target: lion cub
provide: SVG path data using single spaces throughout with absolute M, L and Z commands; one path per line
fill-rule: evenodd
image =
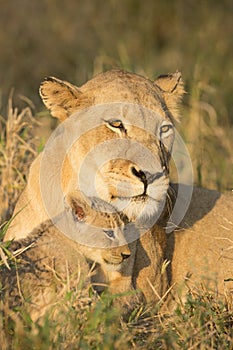
M 127 237 L 129 240 L 129 232 L 124 228 L 126 218 L 121 216 L 108 204 L 95 198 L 89 199 L 89 203 L 82 197 L 79 191 L 69 194 L 66 199 L 67 207 L 61 217 L 67 216 L 77 227 L 77 242 L 65 235 L 57 228 L 60 218 L 46 221 L 33 230 L 27 238 L 11 242 L 9 249 L 12 254 L 10 262 L 10 270 L 6 267 L 2 268 L 0 277 L 1 287 L 0 294 L 3 301 L 13 307 L 24 304 L 30 313 L 31 318 L 35 320 L 44 314 L 49 307 L 57 303 L 62 295 L 71 290 L 80 291 L 80 296 L 90 283 L 98 291 L 102 291 L 107 284 L 112 293 L 118 293 L 132 290 L 132 271 L 134 259 L 134 243 L 127 244 Z M 79 238 L 85 245 L 78 242 Z M 90 265 L 95 265 L 90 271 Z

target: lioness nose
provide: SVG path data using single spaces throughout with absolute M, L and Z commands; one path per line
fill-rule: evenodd
M 124 260 L 130 257 L 131 254 L 129 253 L 121 253 L 121 255 L 123 259 Z
M 149 172 L 146 171 L 144 172 L 148 183 L 149 184 L 153 183 L 154 181 L 162 177 L 165 174 L 162 172 L 158 172 L 154 174 L 149 173 Z
M 142 181 L 145 187 L 145 191 L 148 185 L 152 183 L 156 180 L 163 176 L 165 174 L 162 172 L 158 172 L 154 174 L 149 173 L 151 172 L 146 171 L 138 170 L 134 167 L 131 168 L 132 173 Z
M 142 170 L 138 170 L 133 166 L 131 169 L 131 170 L 133 174 L 134 175 L 138 178 L 139 178 L 142 183 L 143 181 L 143 183 L 146 188 L 147 184 L 147 179 L 146 175 Z

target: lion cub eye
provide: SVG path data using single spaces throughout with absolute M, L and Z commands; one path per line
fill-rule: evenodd
M 114 231 L 112 230 L 103 230 L 107 237 L 110 238 L 115 238 Z

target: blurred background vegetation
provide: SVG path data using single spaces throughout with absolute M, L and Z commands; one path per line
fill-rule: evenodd
M 52 75 L 80 85 L 100 71 L 118 67 L 142 74 L 152 79 L 161 74 L 178 70 L 182 72 L 187 92 L 182 109 L 182 122 L 178 127 L 189 149 L 193 163 L 195 182 L 199 185 L 222 190 L 233 188 L 233 106 L 232 102 L 233 60 L 233 16 L 233 0 L 203 0 L 199 1 L 187 0 L 108 0 L 71 0 L 67 1 L 57 0 L 42 0 L 38 1 L 24 0 L 0 0 L 0 76 L 1 114 L 7 119 L 6 106 L 10 91 L 14 86 L 14 105 L 23 108 L 22 101 L 17 98 L 22 94 L 32 101 L 35 106 L 34 115 L 45 124 L 47 129 L 51 127 L 43 119 L 43 107 L 38 95 L 38 86 L 45 76 Z
M 182 119 L 177 127 L 188 147 L 192 159 L 195 183 L 210 188 L 224 190 L 233 188 L 233 106 L 232 102 L 233 78 L 233 0 L 227 0 L 82 0 L 7 0 L 0 0 L 0 209 L 1 220 L 9 219 L 18 196 L 26 182 L 30 163 L 42 148 L 45 141 L 57 123 L 46 113 L 38 94 L 39 83 L 47 76 L 52 75 L 79 85 L 103 70 L 119 67 L 144 75 L 151 79 L 161 74 L 178 70 L 182 72 L 187 92 L 181 109 Z M 58 322 L 52 323 L 48 317 L 43 324 L 35 324 L 36 333 L 29 318 L 24 311 L 22 320 L 5 305 L 0 314 L 0 326 L 1 349 L 71 349 L 79 347 L 85 349 L 119 348 L 123 350 L 133 348 L 152 349 L 200 349 L 232 349 L 232 314 L 207 295 L 190 297 L 187 304 L 182 304 L 169 316 L 148 317 L 143 309 L 134 311 L 127 325 L 118 321 L 108 300 L 82 306 L 81 300 L 74 309 L 70 293 Z M 8 346 L 7 338 L 12 340 L 12 347 Z

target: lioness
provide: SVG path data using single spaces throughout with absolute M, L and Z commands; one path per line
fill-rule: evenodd
M 169 185 L 169 160 L 174 138 L 174 120 L 178 119 L 178 104 L 184 92 L 183 85 L 180 73 L 165 75 L 153 81 L 132 73 L 115 70 L 98 75 L 79 88 L 67 82 L 54 78 L 47 78 L 41 85 L 40 92 L 42 99 L 53 115 L 63 121 L 46 149 L 39 155 L 30 168 L 28 183 L 15 208 L 15 213 L 19 212 L 5 238 L 23 238 L 38 224 L 52 216 L 54 207 L 61 209 L 63 196 L 79 188 L 87 195 L 94 195 L 114 205 L 118 211 L 123 211 L 131 221 L 136 221 L 140 225 L 150 221 L 145 233 L 137 243 L 133 278 L 135 286 L 141 289 L 148 300 L 153 300 L 163 296 L 167 289 L 165 273 L 161 275 L 166 249 L 172 251 L 172 243 L 176 241 L 174 256 L 168 254 L 172 269 L 171 282 L 179 282 L 179 276 L 187 274 L 179 272 L 183 265 L 185 271 L 189 271 L 184 262 L 188 261 L 187 253 L 190 248 L 189 243 L 196 247 L 196 237 L 201 246 L 202 235 L 208 230 L 209 234 L 216 229 L 214 212 L 207 213 L 209 199 L 204 190 L 195 190 L 190 209 L 184 220 L 193 222 L 182 234 L 176 233 L 169 237 L 167 249 L 163 224 L 155 223 L 164 207 Z M 224 235 L 229 232 L 223 228 L 223 222 L 217 226 L 221 237 L 226 241 L 231 238 Z M 216 210 L 224 215 L 224 206 L 221 201 L 216 201 Z M 194 221 L 198 221 L 195 237 L 192 233 Z M 181 242 L 186 239 L 188 243 L 182 248 Z M 198 208 L 202 202 L 206 204 L 202 208 Z M 179 255 L 184 261 L 178 263 Z M 164 227 L 168 218 L 166 215 L 164 222 Z M 194 258 L 199 260 L 193 251 Z M 58 159 L 62 154 L 62 161 Z M 94 188 L 97 192 L 91 193 Z M 196 199 L 195 193 L 200 196 Z M 226 202 L 231 202 L 229 197 Z M 64 232 L 69 236 L 70 232 Z M 210 242 L 213 236 L 209 236 Z
M 17 306 L 24 303 L 34 320 L 43 315 L 48 308 L 58 303 L 61 296 L 71 289 L 78 291 L 81 296 L 87 288 L 81 285 L 91 283 L 96 291 L 102 291 L 107 285 L 112 293 L 119 293 L 133 290 L 132 279 L 132 270 L 134 259 L 135 243 L 127 244 L 126 239 L 130 229 L 125 226 L 125 218 L 121 216 L 108 204 L 94 198 L 87 201 L 81 195 L 78 190 L 66 196 L 66 211 L 53 220 L 49 220 L 41 224 L 36 228 L 25 238 L 12 242 L 9 249 L 12 253 L 11 270 L 1 267 L 0 281 L 1 285 L 0 297 L 12 307 Z M 77 237 L 76 242 L 62 234 L 55 225 L 67 215 L 69 221 L 74 221 Z M 124 298 L 119 298 L 118 303 L 124 306 L 124 312 L 129 311 Z M 133 302 L 137 300 L 134 294 L 127 301 Z M 85 244 L 77 243 L 78 239 Z M 97 241 L 100 246 L 95 246 Z
M 118 70 L 113 70 L 98 75 L 79 88 L 67 82 L 54 78 L 48 78 L 41 84 L 40 94 L 45 104 L 50 110 L 52 115 L 64 121 L 55 133 L 53 141 L 36 159 L 31 166 L 27 185 L 16 206 L 15 213 L 19 212 L 5 238 L 22 238 L 35 227 L 50 216 L 50 208 L 54 205 L 49 199 L 61 188 L 61 195 L 54 200 L 57 207 L 59 199 L 62 203 L 62 195 L 80 188 L 88 196 L 95 195 L 112 204 L 119 210 L 123 210 L 130 220 L 134 221 L 138 218 L 145 219 L 156 216 L 164 205 L 169 182 L 169 172 L 168 165 L 174 137 L 173 120 L 178 118 L 177 107 L 184 91 L 180 72 L 159 77 L 155 82 L 138 75 Z M 72 144 L 64 144 L 64 139 L 68 140 L 78 130 L 77 139 L 72 140 Z M 92 189 L 92 181 L 96 181 L 95 193 L 86 193 Z M 81 110 L 80 114 L 69 123 L 70 116 Z M 65 154 L 61 162 L 56 163 L 61 154 Z M 98 145 L 106 146 L 98 151 Z
M 35 226 L 62 211 L 64 195 L 79 188 L 88 196 L 96 196 L 110 203 L 127 215 L 130 221 L 138 221 L 139 225 L 145 226 L 145 233 L 137 245 L 137 258 L 142 262 L 136 273 L 140 289 L 144 289 L 146 297 L 150 299 L 156 295 L 148 288 L 150 284 L 144 276 L 154 280 L 156 270 L 156 279 L 155 288 L 160 295 L 166 291 L 166 276 L 160 274 L 164 257 L 164 246 L 166 238 L 161 227 L 155 224 L 165 204 L 169 182 L 169 161 L 174 139 L 174 120 L 178 118 L 178 106 L 184 91 L 180 72 L 161 76 L 154 81 L 145 78 L 139 75 L 119 70 L 113 70 L 98 75 L 79 88 L 67 82 L 51 77 L 42 82 L 40 92 L 42 99 L 53 115 L 62 121 L 45 149 L 35 160 L 31 166 L 26 187 L 19 199 L 14 214 L 18 213 L 4 239 L 24 238 Z M 151 249 L 145 253 L 149 240 Z M 69 236 L 70 232 L 66 230 L 65 235 Z

